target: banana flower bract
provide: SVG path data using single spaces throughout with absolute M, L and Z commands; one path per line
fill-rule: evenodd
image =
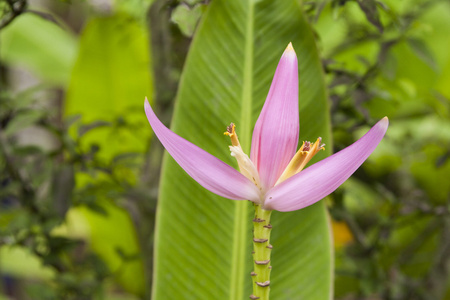
M 301 209 L 315 203 L 331 193 L 352 175 L 374 150 L 385 134 L 389 120 L 385 117 L 374 126 L 360 139 L 346 148 L 302 170 L 308 161 L 324 147 L 319 137 L 315 143 L 304 142 L 297 152 L 299 133 L 298 84 L 298 64 L 296 55 L 290 43 L 281 57 L 266 100 L 253 131 L 250 159 L 241 149 L 234 124 L 229 125 L 225 134 L 231 137 L 231 155 L 237 159 L 240 172 L 232 167 L 171 131 L 159 121 L 146 99 L 145 104 L 145 111 L 149 122 L 156 135 L 167 151 L 190 176 L 206 189 L 220 196 L 234 200 L 249 200 L 267 210 L 290 211 Z

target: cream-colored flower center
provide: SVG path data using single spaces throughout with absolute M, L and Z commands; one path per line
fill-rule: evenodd
M 262 188 L 258 172 L 255 166 L 248 156 L 249 155 L 245 154 L 240 146 L 229 146 L 231 152 L 231 156 L 235 157 L 238 163 L 239 167 L 241 173 L 249 179 L 257 186 L 261 189 Z
M 231 155 L 236 158 L 241 173 L 250 180 L 262 191 L 263 187 L 260 180 L 258 171 L 253 163 L 250 159 L 247 154 L 244 153 L 240 145 L 235 129 L 235 126 L 232 122 L 227 128 L 227 130 L 224 134 L 229 136 L 231 140 L 232 146 L 230 146 Z M 313 145 L 307 141 L 304 142 L 298 151 L 291 160 L 286 168 L 275 184 L 276 185 L 301 171 L 305 166 L 320 150 L 324 150 L 325 144 L 322 144 L 322 139 L 319 137 Z
M 231 152 L 231 156 L 235 157 L 238 163 L 239 168 L 241 173 L 254 183 L 262 191 L 262 186 L 260 181 L 259 174 L 255 166 L 248 156 L 248 155 L 244 153 L 240 145 L 237 135 L 235 131 L 235 126 L 232 122 L 227 128 L 227 130 L 224 134 L 229 136 L 233 145 L 229 147 Z

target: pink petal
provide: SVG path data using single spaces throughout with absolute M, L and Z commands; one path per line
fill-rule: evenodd
M 259 172 L 263 185 L 268 189 L 273 186 L 295 153 L 298 145 L 299 129 L 298 86 L 298 64 L 295 52 L 290 43 L 281 58 L 274 76 L 267 98 L 260 115 L 257 121 L 253 132 L 251 152 L 251 158 Z
M 388 123 L 387 116 L 376 124 L 372 129 L 356 142 L 335 154 L 311 166 L 276 186 L 266 194 L 264 208 L 273 210 L 284 211 L 294 211 L 308 206 L 322 199 L 331 193 L 353 174 L 375 149 L 387 131 Z
M 220 196 L 235 200 L 250 200 L 255 202 L 259 200 L 259 192 L 255 185 L 243 175 L 227 164 L 176 134 L 163 125 L 155 115 L 146 98 L 145 105 L 145 111 L 149 122 L 156 135 L 165 148 L 183 169 L 195 180 L 206 189 Z

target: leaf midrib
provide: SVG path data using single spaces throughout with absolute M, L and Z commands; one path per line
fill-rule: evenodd
M 231 267 L 230 286 L 230 300 L 241 299 L 244 295 L 246 280 L 250 280 L 245 275 L 245 261 L 248 238 L 247 237 L 249 223 L 247 219 L 249 207 L 247 201 L 235 201 L 233 240 L 233 247 Z M 253 46 L 253 31 L 254 5 L 252 1 L 247 1 L 248 7 L 248 13 L 245 31 L 244 66 L 243 71 L 242 102 L 241 113 L 238 128 L 242 146 L 245 153 L 250 153 L 251 135 L 251 115 L 252 109 L 253 60 L 254 47 Z

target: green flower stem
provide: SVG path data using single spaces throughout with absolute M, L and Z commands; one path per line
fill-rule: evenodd
M 253 254 L 254 266 L 254 270 L 251 274 L 253 282 L 253 293 L 249 299 L 269 300 L 270 286 L 270 275 L 271 269 L 270 258 L 272 247 L 270 244 L 270 235 L 272 226 L 270 224 L 271 210 L 263 210 L 260 205 L 255 205 L 255 217 L 253 220 L 254 227 L 253 236 L 253 241 L 254 249 Z

